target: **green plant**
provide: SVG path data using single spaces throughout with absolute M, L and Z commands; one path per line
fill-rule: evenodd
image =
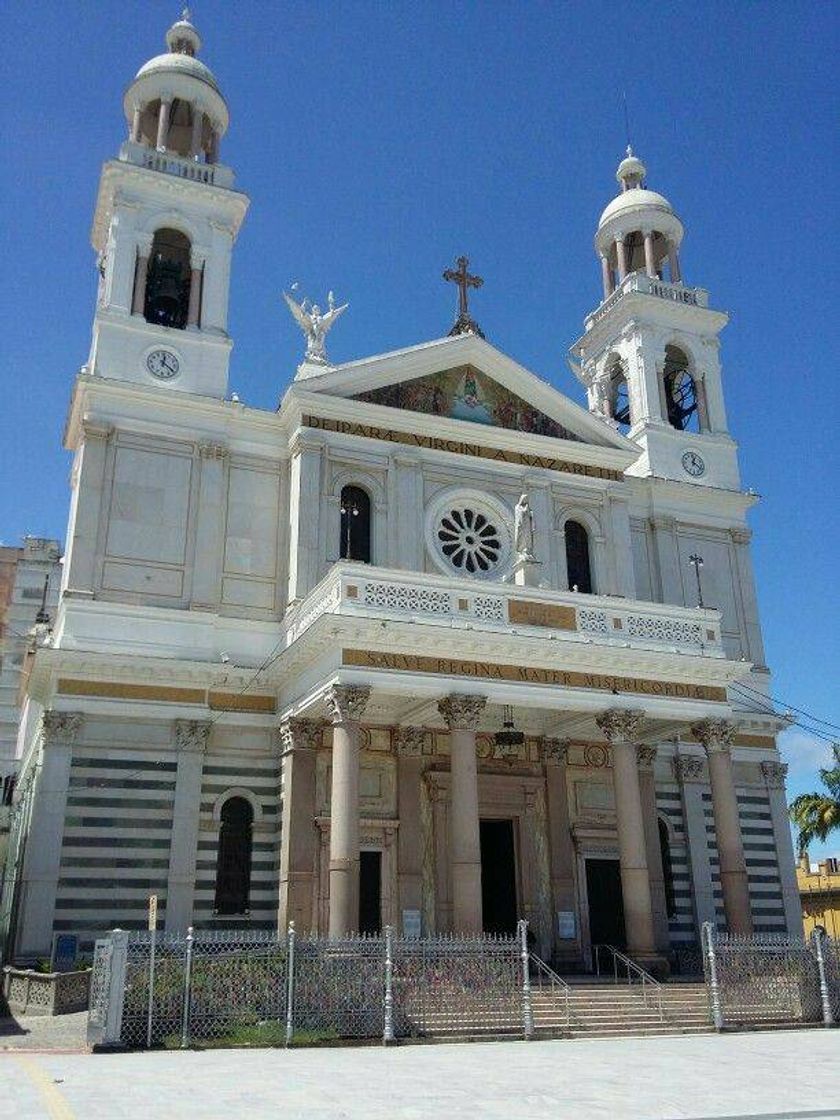
M 830 833 L 840 828 L 840 743 L 831 745 L 835 764 L 830 768 L 820 768 L 820 777 L 829 792 L 825 793 L 817 791 L 803 794 L 794 799 L 789 809 L 790 817 L 798 829 L 798 847 L 800 854 L 804 853 L 813 840 L 825 841 Z

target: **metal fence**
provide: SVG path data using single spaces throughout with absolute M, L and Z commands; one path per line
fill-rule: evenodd
M 821 931 L 815 931 L 810 940 L 774 935 L 759 935 L 744 937 L 718 933 L 710 923 L 705 923 L 702 931 L 703 961 L 712 1012 L 716 1028 L 783 1023 L 820 1023 L 832 1027 L 840 1018 L 840 942 L 827 939 Z
M 435 1034 L 533 1033 L 526 923 L 520 921 L 516 937 L 439 937 L 418 939 L 398 938 L 389 927 L 382 936 L 350 936 L 339 940 L 297 935 L 291 926 L 287 934 L 189 930 L 186 936 L 115 931 L 96 943 L 87 1040 L 94 1046 L 185 1047 L 195 1043 L 289 1044 L 298 1041 L 381 1037 L 384 1041 Z

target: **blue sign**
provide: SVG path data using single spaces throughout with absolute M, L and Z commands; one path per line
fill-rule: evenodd
M 78 936 L 74 934 L 54 934 L 52 951 L 51 970 L 55 972 L 65 972 L 72 971 L 75 967 L 78 955 Z

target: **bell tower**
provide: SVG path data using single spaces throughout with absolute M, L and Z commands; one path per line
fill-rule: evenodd
M 587 389 L 589 409 L 640 445 L 643 453 L 627 472 L 728 489 L 740 488 L 736 444 L 729 435 L 722 391 L 718 335 L 728 321 L 728 314 L 710 308 L 708 291 L 685 283 L 679 256 L 685 229 L 666 197 L 646 187 L 646 168 L 629 147 L 615 175 L 622 189 L 601 214 L 594 245 L 601 264 L 603 302 L 585 319 L 585 334 L 572 346 L 573 370 Z
M 233 344 L 227 332 L 229 284 L 232 249 L 250 200 L 234 188 L 234 173 L 220 161 L 220 144 L 229 124 L 228 107 L 211 70 L 197 58 L 202 41 L 186 12 L 166 33 L 167 50 L 142 66 L 124 94 L 124 107 L 129 133 L 117 156 L 103 166 L 92 232 L 92 244 L 97 253 L 100 277 L 88 373 L 95 376 L 222 398 L 226 396 L 229 356 Z

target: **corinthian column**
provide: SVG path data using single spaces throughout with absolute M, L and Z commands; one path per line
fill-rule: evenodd
M 636 739 L 644 717 L 643 713 L 634 710 L 611 709 L 598 716 L 595 721 L 610 744 L 612 750 L 621 882 L 628 952 L 632 957 L 649 958 L 655 955 L 655 938 L 652 903 L 638 765 Z
M 370 695 L 370 687 L 334 685 L 327 693 L 326 702 L 333 727 L 329 882 L 330 888 L 329 911 L 329 937 L 342 937 L 358 927 L 359 855 L 359 769 L 360 719 Z
M 486 697 L 474 695 L 458 695 L 454 694 L 439 700 L 438 709 L 450 732 L 450 757 L 451 779 L 449 823 L 449 836 L 453 894 L 453 931 L 457 933 L 482 932 L 482 910 L 480 837 L 478 807 L 476 747 L 476 729 L 486 703 Z
M 692 733 L 702 744 L 707 753 L 719 863 L 719 870 L 727 927 L 732 934 L 752 935 L 752 921 L 748 881 L 734 780 L 730 745 L 736 728 L 727 720 L 706 719 L 692 726 Z

